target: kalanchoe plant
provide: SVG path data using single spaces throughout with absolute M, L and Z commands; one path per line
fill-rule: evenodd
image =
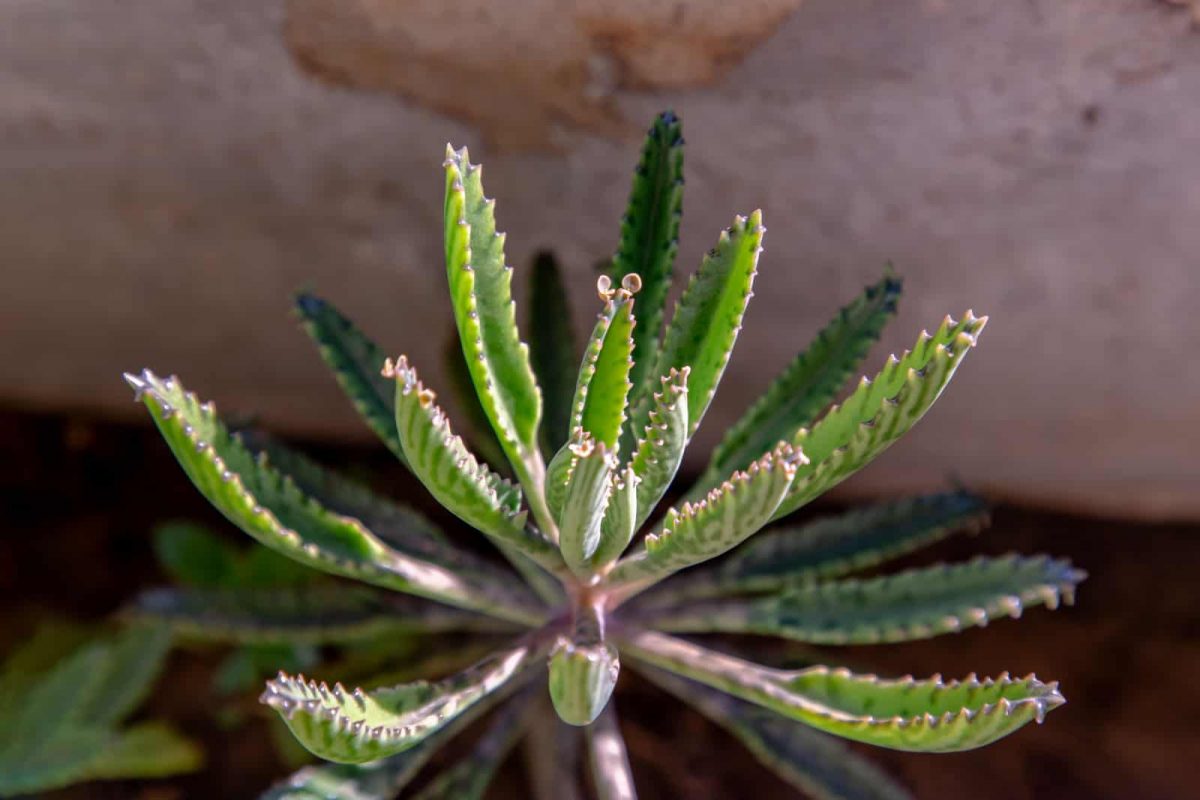
M 540 674 L 560 719 L 587 731 L 598 796 L 627 799 L 635 794 L 611 699 L 623 660 L 728 728 L 792 784 L 823 796 L 896 796 L 903 791 L 824 733 L 904 751 L 954 751 L 987 745 L 1063 703 L 1055 684 L 1027 678 L 890 680 L 822 666 L 783 671 L 719 652 L 673 634 L 753 633 L 812 643 L 852 644 L 918 639 L 975 626 L 1033 605 L 1069 601 L 1082 573 L 1059 559 L 1009 556 L 863 579 L 844 577 L 983 521 L 979 499 L 960 492 L 901 501 L 760 534 L 869 463 L 925 414 L 979 338 L 985 317 L 948 318 L 834 406 L 830 404 L 894 312 L 901 284 L 890 272 L 842 310 L 727 433 L 683 502 L 656 515 L 725 370 L 749 301 L 765 234 L 760 211 L 735 219 L 700 265 L 663 329 L 681 211 L 682 141 L 678 119 L 665 113 L 652 125 L 635 178 L 618 250 L 598 284 L 601 309 L 577 370 L 557 268 L 543 258 L 533 272 L 532 351 L 520 340 L 502 234 L 468 151 L 448 148 L 445 169 L 444 257 L 461 353 L 458 384 L 473 388 L 464 411 L 486 422 L 508 467 L 490 467 L 467 447 L 408 357 L 388 358 L 331 305 L 307 294 L 298 298 L 297 310 L 346 392 L 376 433 L 443 506 L 493 543 L 524 579 L 455 545 L 415 513 L 340 480 L 281 449 L 259 449 L 237 436 L 178 382 L 148 372 L 127 376 L 191 479 L 228 518 L 260 542 L 300 562 L 371 586 L 263 606 L 263 619 L 231 607 L 225 626 L 335 642 L 385 628 L 514 633 L 510 643 L 450 677 L 363 690 L 280 674 L 262 695 L 308 749 L 337 765 L 306 768 L 272 792 L 275 797 L 386 797 L 399 791 L 444 740 L 505 698 L 519 697 L 496 714 L 469 758 L 435 778 L 422 796 L 476 797 L 525 724 L 538 724 L 528 686 Z M 404 601 L 381 588 L 425 599 Z

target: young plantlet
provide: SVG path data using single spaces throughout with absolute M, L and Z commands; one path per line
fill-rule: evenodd
M 736 218 L 701 262 L 664 327 L 681 208 L 683 143 L 679 119 L 667 112 L 654 121 L 642 152 L 616 255 L 596 285 L 602 306 L 576 373 L 566 374 L 570 346 L 561 277 L 553 260 L 541 256 L 532 276 L 534 354 L 521 337 L 493 201 L 483 194 L 482 171 L 463 150 L 446 149 L 444 247 L 450 298 L 463 358 L 453 385 L 469 392 L 458 404 L 491 429 L 469 439 L 495 443 L 485 464 L 458 435 L 407 357 L 388 359 L 330 304 L 305 295 L 296 309 L 347 393 L 388 447 L 447 510 L 494 545 L 516 571 L 459 547 L 418 516 L 322 473 L 302 459 L 262 455 L 179 383 L 145 372 L 127 377 L 193 482 L 228 518 L 263 544 L 305 565 L 372 586 L 328 604 L 336 620 L 313 618 L 323 601 L 278 603 L 257 629 L 250 596 L 209 609 L 159 596 L 141 611 L 189 631 L 253 643 L 255 630 L 303 633 L 308 643 L 347 641 L 353 631 L 386 631 L 389 608 L 409 631 L 456 632 L 467 643 L 484 631 L 523 630 L 514 643 L 450 676 L 352 689 L 280 674 L 263 695 L 307 749 L 340 765 L 308 767 L 268 793 L 273 798 L 391 797 L 403 789 L 440 744 L 476 717 L 504 704 L 472 752 L 428 785 L 475 798 L 526 725 L 546 725 L 525 687 L 544 682 L 561 721 L 585 727 L 597 797 L 629 799 L 636 796 L 612 701 L 622 661 L 726 727 L 787 782 L 816 796 L 904 796 L 901 787 L 825 734 L 902 750 L 944 752 L 973 748 L 1006 736 L 1064 702 L 1055 685 L 1037 679 L 891 680 L 824 666 L 789 671 L 769 668 L 671 634 L 768 634 L 817 645 L 905 641 L 954 632 L 1035 606 L 1070 602 L 1085 574 L 1063 559 L 1005 556 L 862 579 L 847 576 L 983 522 L 987 508 L 965 492 L 906 499 L 800 525 L 781 520 L 865 466 L 923 418 L 978 340 L 986 320 L 971 313 L 945 321 L 831 407 L 839 387 L 860 365 L 894 311 L 902 286 L 890 269 L 840 312 L 728 431 L 695 486 L 682 488 L 683 501 L 658 513 L 728 363 L 750 299 L 766 230 L 759 210 Z M 398 606 L 381 600 L 389 590 L 420 597 Z M 532 741 L 554 741 L 554 732 L 539 729 Z

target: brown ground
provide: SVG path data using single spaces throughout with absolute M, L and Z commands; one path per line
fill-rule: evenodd
M 858 648 L 850 656 L 888 673 L 1031 672 L 1061 680 L 1069 704 L 1053 713 L 1044 726 L 1028 728 L 994 746 L 965 754 L 918 756 L 874 750 L 875 756 L 923 797 L 1018 798 L 1167 798 L 1188 796 L 1200 755 L 1200 691 L 1200 588 L 1194 569 L 1200 561 L 1200 527 L 1134 525 L 1001 507 L 990 530 L 977 539 L 957 538 L 938 547 L 931 557 L 958 558 L 977 552 L 1042 551 L 1071 556 L 1091 573 L 1076 607 L 1054 614 L 1034 609 L 1021 622 L 1003 621 L 982 630 L 901 646 Z M 155 434 L 145 428 L 9 412 L 0 414 L 0 506 L 4 532 L 0 540 L 0 644 L 5 650 L 43 611 L 94 619 L 114 610 L 140 587 L 161 580 L 149 549 L 148 530 L 165 517 L 192 517 L 227 528 L 191 487 Z M 618 697 L 642 798 L 785 798 L 795 794 L 761 768 L 731 738 L 632 675 L 623 673 Z M 217 728 L 204 707 L 213 658 L 178 653 L 149 710 L 170 717 L 207 746 L 210 764 L 204 773 L 175 781 L 95 785 L 60 794 L 64 798 L 249 798 L 283 772 L 259 723 L 230 732 Z M 421 496 L 382 452 L 324 450 L 325 458 L 370 465 L 402 494 Z M 495 788 L 495 797 L 524 797 L 515 758 L 505 768 Z

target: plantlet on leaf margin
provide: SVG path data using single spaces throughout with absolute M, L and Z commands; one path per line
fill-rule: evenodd
M 425 599 L 402 608 L 408 629 L 477 632 L 486 618 L 527 630 L 512 645 L 449 677 L 353 691 L 283 674 L 263 694 L 308 749 L 341 765 L 307 768 L 272 790 L 268 797 L 387 797 L 399 792 L 447 737 L 540 677 L 560 718 L 573 726 L 601 726 L 587 738 L 598 796 L 630 798 L 634 792 L 611 698 L 623 660 L 734 732 L 765 763 L 802 790 L 829 797 L 902 796 L 897 784 L 818 732 L 902 750 L 941 752 L 974 748 L 1011 733 L 1063 703 L 1056 685 L 1029 678 L 893 680 L 822 666 L 790 671 L 771 669 L 670 634 L 769 634 L 815 644 L 902 641 L 957 631 L 1036 605 L 1069 601 L 1084 574 L 1062 560 L 1008 556 L 863 580 L 844 577 L 981 522 L 987 511 L 979 498 L 960 492 L 889 503 L 803 525 L 766 526 L 797 510 L 872 461 L 927 412 L 978 339 L 987 319 L 971 314 L 945 321 L 831 407 L 838 384 L 856 370 L 894 311 L 902 286 L 890 271 L 842 310 L 729 431 L 685 501 L 636 536 L 669 488 L 728 362 L 750 300 L 765 231 L 760 211 L 736 218 L 701 262 L 664 328 L 664 306 L 673 266 L 682 198 L 682 139 L 679 119 L 667 112 L 654 121 L 642 152 L 616 257 L 596 286 L 603 305 L 574 380 L 563 374 L 562 342 L 538 342 L 535 360 L 521 338 L 496 211 L 466 150 L 446 149 L 444 237 L 448 285 L 471 394 L 462 404 L 487 422 L 517 481 L 510 483 L 468 449 L 406 356 L 388 359 L 330 304 L 305 295 L 296 309 L 352 400 L 388 446 L 441 504 L 494 545 L 517 572 L 459 548 L 425 524 L 372 531 L 380 498 L 325 496 L 227 430 L 211 405 L 149 372 L 127 376 L 194 483 L 227 517 L 265 545 L 319 570 L 373 585 L 364 592 L 400 591 Z M 461 787 L 463 774 L 489 775 L 523 729 L 546 721 L 508 707 L 464 762 L 430 784 Z M 561 283 L 554 261 L 542 258 L 534 272 L 534 299 L 560 303 Z M 386 605 L 365 597 L 337 608 L 341 627 L 375 622 Z M 220 616 L 186 620 L 167 621 L 219 631 Z M 538 307 L 532 318 L 545 331 L 559 308 Z M 477 797 L 487 780 L 475 780 L 466 796 Z M 298 624 L 310 637 L 323 626 Z

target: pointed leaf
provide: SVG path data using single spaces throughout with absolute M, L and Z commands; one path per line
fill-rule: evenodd
M 939 676 L 918 681 L 911 677 L 889 680 L 821 666 L 791 671 L 768 668 L 715 652 L 664 634 L 643 631 L 623 640 L 621 645 L 639 659 L 838 736 L 893 749 L 924 752 L 947 752 L 974 749 L 1006 736 L 1031 721 L 1041 722 L 1046 713 L 1065 702 L 1055 683 L 1044 684 L 1031 675 L 1015 681 L 1006 674 L 981 682 L 972 675 L 963 681 L 944 682 Z
M 733 548 L 758 531 L 769 519 L 791 484 L 803 455 L 784 442 L 779 447 L 755 463 L 745 472 L 737 473 L 699 502 L 685 504 L 681 510 L 669 509 L 663 529 L 659 533 L 647 535 L 643 548 L 618 563 L 608 577 L 607 582 L 613 585 L 625 584 L 616 593 L 621 600 L 627 599 L 672 573 L 715 557 Z
M 570 444 L 574 457 L 567 479 L 566 492 L 559 518 L 560 546 L 564 560 L 578 577 L 587 578 L 593 571 L 589 561 L 599 545 L 602 525 L 613 485 L 611 480 L 615 462 L 614 453 L 602 442 L 597 442 L 585 431 L 579 444 Z
M 679 575 L 642 603 L 679 605 L 683 600 L 755 592 L 773 592 L 875 566 L 940 540 L 958 530 L 978 531 L 987 520 L 987 506 L 983 499 L 968 492 L 960 491 L 905 499 L 869 506 L 836 515 L 819 518 L 807 524 L 764 531 L 722 561 Z
M 517 699 L 498 710 L 485 731 L 467 755 L 435 776 L 415 797 L 421 800 L 480 800 L 500 765 L 522 733 L 528 714 L 529 703 Z
M 384 352 L 331 304 L 311 294 L 301 293 L 296 296 L 295 307 L 305 329 L 317 345 L 322 357 L 334 372 L 337 381 L 368 425 L 403 463 L 404 457 L 395 429 L 392 386 L 380 373 L 385 357 Z
M 621 289 L 611 290 L 608 276 L 600 276 L 598 290 L 604 305 L 588 343 L 578 375 L 572 406 L 571 431 L 581 429 L 612 452 L 616 449 L 625 417 L 625 410 L 631 385 L 629 375 L 632 364 L 633 332 L 635 327 L 633 294 L 639 286 L 637 279 L 626 278 Z
M 564 446 L 570 434 L 571 403 L 575 388 L 577 352 L 570 305 L 557 262 L 550 252 L 541 252 L 535 258 L 530 275 L 529 310 L 530 353 L 532 365 L 543 396 L 544 410 L 540 436 L 542 451 L 548 458 Z
M 113 725 L 128 715 L 145 699 L 162 668 L 171 643 L 170 631 L 161 626 L 137 626 L 126 629 L 103 644 L 107 656 L 99 675 L 99 681 L 88 699 L 79 703 L 74 712 L 82 721 L 99 726 Z
M 530 365 L 528 347 L 520 341 L 511 292 L 511 269 L 504 263 L 504 234 L 497 232 L 493 209 L 494 202 L 484 197 L 480 166 L 470 164 L 466 147 L 456 152 L 448 144 L 445 165 L 445 255 L 451 298 L 463 350 L 479 399 L 511 463 L 531 493 L 541 484 L 542 460 L 536 442 L 541 413 L 541 396 Z
M 654 389 L 653 381 L 659 373 L 650 372 L 658 348 L 666 298 L 671 286 L 672 270 L 677 252 L 683 195 L 683 141 L 680 120 L 670 111 L 660 115 L 649 129 L 635 173 L 627 210 L 622 220 L 620 244 L 607 274 L 615 283 L 631 272 L 640 276 L 642 287 L 638 303 L 641 322 L 634 332 L 634 364 L 631 376 L 634 404 L 644 395 L 649 395 Z M 631 446 L 636 430 L 627 437 L 626 450 Z
M 588 560 L 593 571 L 602 571 L 619 558 L 628 547 L 638 527 L 637 489 L 639 482 L 632 465 L 627 465 L 622 471 L 613 473 L 610 478 L 609 500 L 602 519 L 598 545 Z
M 405 751 L 440 729 L 456 716 L 505 685 L 527 666 L 545 655 L 545 647 L 528 640 L 509 649 L 500 651 L 459 673 L 437 682 L 421 681 L 368 691 L 357 689 L 350 693 L 337 684 L 331 689 L 326 685 L 283 674 L 269 683 L 261 701 L 278 711 L 301 743 L 315 754 L 328 760 L 344 763 L 363 763 Z
M 641 672 L 653 682 L 695 708 L 705 716 L 740 740 L 757 759 L 787 782 L 808 796 L 825 800 L 909 800 L 909 793 L 875 764 L 859 756 L 838 740 L 780 716 L 769 710 L 741 701 L 703 685 L 651 667 L 642 666 Z
M 715 392 L 741 327 L 743 316 L 750 297 L 765 228 L 761 224 L 761 211 L 756 211 L 747 218 L 738 216 L 729 229 L 722 231 L 717 246 L 705 256 L 678 304 L 650 375 L 666 375 L 671 368 L 691 367 L 688 379 L 688 415 L 689 435 L 695 432 Z M 652 399 L 648 394 L 639 397 L 632 419 L 632 430 L 639 433 L 648 425 Z
M 461 574 L 429 561 L 408 556 L 386 545 L 356 519 L 332 512 L 300 492 L 291 480 L 279 473 L 262 459 L 255 459 L 241 442 L 230 435 L 211 403 L 203 405 L 175 379 L 162 380 L 147 370 L 138 376 L 127 375 L 182 467 L 203 495 L 231 521 L 261 543 L 297 561 L 333 573 L 517 621 L 536 622 L 540 617 L 530 597 L 524 597 L 510 586 L 491 583 L 474 574 Z
M 709 464 L 693 493 L 698 495 L 735 469 L 742 469 L 773 447 L 778 441 L 791 439 L 799 428 L 810 425 L 816 417 L 831 401 L 863 359 L 895 312 L 903 283 L 889 272 L 880 282 L 866 288 L 862 295 L 845 307 L 818 335 L 808 348 L 797 356 L 734 426 L 729 429 L 713 453 Z
M 638 479 L 637 494 L 637 518 L 635 527 L 640 528 L 666 493 L 682 461 L 689 437 L 687 386 L 690 370 L 687 366 L 677 370 L 673 368 L 661 378 L 662 389 L 652 395 L 652 405 L 630 462 Z
M 594 723 L 586 729 L 592 776 L 598 800 L 638 800 L 624 739 L 619 729 L 613 702 L 609 703 Z
M 141 593 L 132 612 L 135 616 L 166 624 L 181 635 L 203 639 L 258 644 L 323 644 L 373 640 L 381 636 L 415 632 L 494 631 L 504 626 L 497 620 L 400 595 L 372 590 L 364 586 L 328 585 L 271 589 L 156 589 Z
M 579 609 L 570 634 L 559 637 L 550 655 L 549 668 L 549 691 L 555 710 L 562 721 L 575 726 L 586 726 L 593 722 L 609 702 L 621 668 L 616 648 L 605 640 L 603 611 L 597 607 L 585 607 Z
M 560 566 L 560 558 L 556 548 L 539 534 L 525 527 L 526 514 L 521 509 L 521 490 L 479 464 L 458 436 L 453 435 L 446 415 L 434 402 L 435 395 L 422 384 L 416 372 L 402 355 L 396 363 L 386 362 L 384 367 L 396 382 L 397 427 L 411 470 L 442 505 L 476 530 L 516 548 L 552 571 Z
M 1024 608 L 1043 604 L 1054 610 L 1061 600 L 1072 604 L 1076 585 L 1086 576 L 1068 562 L 1043 556 L 1023 557 L 1012 555 L 998 558 L 979 557 L 969 562 L 910 570 L 893 575 L 863 580 L 851 579 L 796 588 L 778 596 L 718 600 L 650 614 L 649 621 L 654 628 L 672 632 L 716 632 L 765 634 L 819 644 L 871 644 L 921 639 L 987 624 L 990 620 L 1005 616 L 1019 617 Z
M 947 317 L 933 336 L 923 332 L 913 348 L 898 359 L 893 356 L 873 381 L 863 379 L 854 393 L 839 406 L 835 406 L 809 430 L 801 429 L 793 438 L 793 444 L 803 450 L 810 462 L 799 470 L 788 496 L 776 512 L 776 518 L 789 514 L 862 468 L 914 425 L 932 405 L 950 380 L 961 361 L 975 344 L 988 318 L 976 318 L 969 310 L 959 323 Z
M 87 771 L 87 779 L 150 778 L 160 778 L 194 771 L 200 768 L 204 761 L 202 752 L 196 745 L 166 723 L 152 721 L 138 724 L 124 731 L 100 751 Z

